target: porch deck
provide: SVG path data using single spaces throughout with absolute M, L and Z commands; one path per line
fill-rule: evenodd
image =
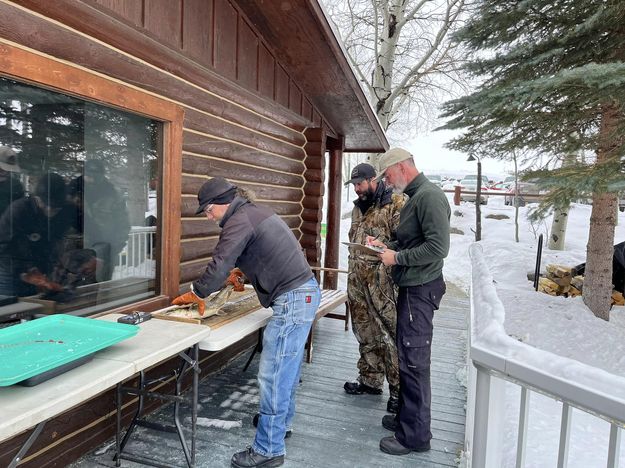
M 351 331 L 345 333 L 342 322 L 325 318 L 317 324 L 313 364 L 303 364 L 302 383 L 299 389 L 293 436 L 288 441 L 284 467 L 425 467 L 456 466 L 464 438 L 466 391 L 455 376 L 466 360 L 466 314 L 469 306 L 466 294 L 449 284 L 440 311 L 436 312 L 432 356 L 433 415 L 432 426 L 432 451 L 399 457 L 385 454 L 379 450 L 379 439 L 390 434 L 381 425 L 388 397 L 388 390 L 381 396 L 366 395 L 350 396 L 343 391 L 343 383 L 356 377 L 357 343 Z M 254 438 L 252 418 L 257 410 L 258 394 L 256 385 L 257 357 L 246 373 L 241 372 L 249 353 L 232 361 L 223 371 L 204 378 L 200 385 L 200 404 L 198 426 L 197 467 L 229 467 L 232 453 L 244 449 Z M 175 434 L 164 434 L 139 428 L 125 450 L 142 453 L 172 466 L 185 466 L 184 457 Z M 113 467 L 114 439 L 104 446 L 73 464 L 72 468 Z M 164 407 L 151 417 L 160 421 L 168 408 Z M 127 461 L 122 461 L 123 468 L 144 466 Z

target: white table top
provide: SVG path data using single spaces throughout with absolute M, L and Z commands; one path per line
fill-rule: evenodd
M 199 343 L 200 349 L 210 351 L 219 351 L 236 342 L 248 335 L 258 330 L 266 325 L 273 313 L 272 308 L 263 308 L 245 315 L 227 324 L 212 331 L 210 335 Z
M 97 353 L 95 358 L 134 363 L 137 372 L 144 370 L 190 347 L 211 335 L 211 329 L 205 326 L 181 322 L 152 319 L 139 324 L 141 331 L 131 339 L 120 342 Z M 120 314 L 109 314 L 99 319 L 110 321 L 116 321 Z
M 52 379 L 33 387 L 24 387 L 16 385 L 0 388 L 0 441 L 7 439 L 86 401 L 138 372 L 169 358 L 208 337 L 211 331 L 208 327 L 193 324 L 152 319 L 139 325 L 140 331 L 133 337 L 96 353 L 93 360 Z M 111 314 L 101 319 L 115 321 L 120 314 Z

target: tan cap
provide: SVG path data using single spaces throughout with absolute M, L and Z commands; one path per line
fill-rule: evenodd
M 379 157 L 378 164 L 379 169 L 378 174 L 379 174 L 378 178 L 384 177 L 385 171 L 391 166 L 400 162 L 413 158 L 412 154 L 405 150 L 401 148 L 391 148 Z
M 19 172 L 20 170 L 17 160 L 17 154 L 10 147 L 6 146 L 0 146 L 0 168 L 8 172 Z

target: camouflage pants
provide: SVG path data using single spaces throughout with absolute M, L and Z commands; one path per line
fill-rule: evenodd
M 399 375 L 396 342 L 396 290 L 386 268 L 379 263 L 364 263 L 358 262 L 350 271 L 348 278 L 348 297 L 353 331 L 359 343 L 360 358 L 357 365 L 359 372 L 358 380 L 362 383 L 375 388 L 382 388 L 385 374 L 390 387 L 399 388 Z

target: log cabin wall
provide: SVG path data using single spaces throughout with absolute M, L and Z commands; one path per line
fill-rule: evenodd
M 54 0 L 0 0 L 0 41 L 8 41 L 100 73 L 177 103 L 184 108 L 182 173 L 180 281 L 183 285 L 196 278 L 204 268 L 218 239 L 218 228 L 201 217 L 194 216 L 197 190 L 208 177 L 223 176 L 256 193 L 258 203 L 267 205 L 279 214 L 291 228 L 298 239 L 302 239 L 302 207 L 306 183 L 317 183 L 306 179 L 305 128 L 318 127 L 331 134 L 335 134 L 278 60 L 270 45 L 251 25 L 235 3 L 225 0 Z M 310 253 L 318 257 L 319 250 Z M 307 232 L 307 237 L 317 233 Z
M 101 75 L 109 79 L 177 104 L 184 109 L 182 158 L 180 283 L 194 279 L 204 267 L 217 241 L 218 232 L 214 225 L 194 216 L 197 190 L 208 177 L 223 176 L 256 193 L 259 203 L 268 205 L 284 219 L 305 247 L 309 261 L 318 265 L 320 255 L 318 234 L 322 208 L 325 134 L 336 135 L 278 59 L 269 43 L 255 31 L 235 4 L 227 0 L 0 0 L 0 44 L 24 49 Z M 49 423 L 21 466 L 30 467 L 63 466 L 113 435 L 115 414 L 111 409 L 113 392 L 109 391 L 98 398 L 58 417 Z M 215 355 L 203 355 L 203 369 L 217 368 L 251 344 L 255 336 Z M 0 443 L 0 465 L 7 464 L 29 432 Z M 130 404 L 125 410 L 126 420 L 135 407 Z M 0 74 L 6 58 L 0 55 Z M 175 363 L 162 364 L 171 368 Z
M 305 177 L 307 182 L 304 188 L 303 211 L 302 217 L 303 221 L 301 228 L 302 233 L 301 244 L 305 251 L 309 265 L 320 266 L 321 252 L 321 244 L 319 234 L 321 227 L 323 204 L 323 199 L 325 188 L 325 163 L 326 135 L 322 128 L 310 128 L 305 131 L 307 142 L 305 149 L 307 156 L 305 161 L 306 167 Z M 316 275 L 318 280 L 321 278 L 318 271 Z

